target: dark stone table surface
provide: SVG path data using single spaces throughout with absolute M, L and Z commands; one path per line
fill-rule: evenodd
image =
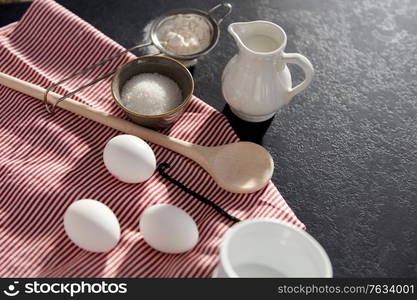
M 193 71 L 196 84 L 196 95 L 226 114 L 241 138 L 261 143 L 272 153 L 276 165 L 273 181 L 298 216 L 306 225 L 309 231 L 326 249 L 333 263 L 335 276 L 366 277 L 404 276 L 416 278 L 417 272 L 417 1 L 408 0 L 303 0 L 230 0 L 234 7 L 232 15 L 224 22 L 219 44 L 210 54 L 200 60 Z M 237 50 L 226 30 L 227 23 L 258 19 L 272 21 L 282 26 L 288 34 L 287 52 L 300 52 L 310 59 L 316 71 L 315 77 L 310 87 L 277 113 L 274 119 L 266 123 L 252 124 L 240 121 L 229 112 L 221 93 L 221 76 L 224 66 Z M 143 40 L 142 30 L 148 21 L 171 8 L 191 7 L 207 10 L 220 0 L 199 1 L 183 0 L 174 1 L 162 0 L 143 1 L 103 0 L 61 0 L 63 5 L 124 46 L 130 46 Z M 0 5 L 0 26 L 19 19 L 29 3 Z M 300 70 L 292 68 L 298 82 L 302 79 Z

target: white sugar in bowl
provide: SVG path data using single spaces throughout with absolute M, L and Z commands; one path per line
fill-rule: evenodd
M 172 205 L 166 204 L 158 204 L 145 209 L 140 218 L 140 231 L 145 241 L 153 248 L 161 252 L 174 254 L 189 251 L 197 244 L 199 237 L 198 229 L 196 224 L 192 218 L 184 211 Z
M 105 166 L 112 175 L 122 181 L 128 183 L 137 183 L 145 181 L 151 177 L 156 168 L 156 159 L 153 151 L 149 145 L 144 141 L 136 136 L 124 134 L 114 137 L 108 141 L 103 152 L 103 158 Z
M 120 238 L 120 226 L 118 220 L 109 207 L 98 201 L 90 199 L 85 199 L 76 201 L 69 206 L 64 215 L 64 225 L 65 231 L 68 236 L 76 245 L 85 250 L 93 252 L 107 252 L 116 246 Z

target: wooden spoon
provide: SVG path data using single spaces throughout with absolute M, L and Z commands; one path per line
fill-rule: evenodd
M 268 152 L 261 146 L 250 142 L 241 142 L 213 147 L 206 147 L 197 145 L 171 137 L 135 124 L 102 111 L 93 108 L 87 105 L 71 99 L 67 99 L 57 105 L 61 108 L 76 114 L 87 118 L 125 133 L 134 135 L 148 141 L 159 145 L 183 155 L 195 161 L 206 170 L 221 187 L 228 191 L 238 193 L 249 193 L 254 192 L 263 188 L 271 178 L 274 167 L 272 158 Z M 0 84 L 35 98 L 42 101 L 46 90 L 41 87 L 0 72 Z M 48 102 L 52 104 L 62 96 L 56 93 L 50 92 L 48 95 Z

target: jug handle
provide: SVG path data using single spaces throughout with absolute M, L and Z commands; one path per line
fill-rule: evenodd
M 295 64 L 301 67 L 305 75 L 305 79 L 301 83 L 294 87 L 289 89 L 289 99 L 290 99 L 308 87 L 312 80 L 314 72 L 314 69 L 310 61 L 304 56 L 300 54 L 296 53 L 283 53 L 283 62 L 287 64 Z

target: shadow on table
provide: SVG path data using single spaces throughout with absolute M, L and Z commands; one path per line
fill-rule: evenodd
M 266 121 L 257 123 L 249 122 L 242 120 L 235 115 L 233 113 L 228 105 L 226 105 L 223 110 L 223 114 L 226 116 L 234 130 L 238 136 L 242 141 L 248 141 L 253 142 L 258 144 L 262 144 L 263 137 L 272 122 L 273 118 Z

